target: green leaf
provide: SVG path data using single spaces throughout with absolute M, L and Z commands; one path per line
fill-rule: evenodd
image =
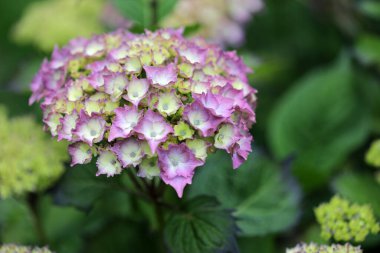
M 82 252 L 101 253 L 110 252 L 115 253 L 138 252 L 157 252 L 160 237 L 150 231 L 148 225 L 143 223 L 137 223 L 133 221 L 129 221 L 124 219 L 114 219 L 108 223 L 106 227 L 88 237 L 86 249 Z
M 83 242 L 81 238 L 82 227 L 84 223 L 86 216 L 85 214 L 72 207 L 65 207 L 57 206 L 53 205 L 52 201 L 50 197 L 45 197 L 41 199 L 39 206 L 39 215 L 42 219 L 43 227 L 48 239 L 50 248 L 57 252 L 64 253 L 71 253 L 80 252 L 83 245 Z
M 373 209 L 376 216 L 380 218 L 380 203 L 379 199 L 380 193 L 380 186 L 371 175 L 362 174 L 358 173 L 349 172 L 339 176 L 334 182 L 333 186 L 335 191 L 342 196 L 347 199 L 353 202 L 360 204 L 369 204 Z
M 370 0 L 366 0 L 368 1 L 363 1 L 361 2 L 359 7 L 361 12 L 368 16 L 369 17 L 377 19 L 380 19 L 380 4 L 378 1 Z
M 96 177 L 96 165 L 92 163 L 85 165 L 80 165 L 67 169 L 67 171 L 57 186 L 55 190 L 55 202 L 62 205 L 73 205 L 79 208 L 83 209 L 87 209 L 91 207 L 97 199 L 101 198 L 101 196 L 108 194 L 112 194 L 109 192 L 115 191 L 115 187 L 117 187 L 117 178 L 106 178 L 103 176 Z
M 148 27 L 151 23 L 151 19 L 150 0 L 113 0 L 114 3 L 117 9 L 121 12 L 124 17 L 141 25 L 144 27 Z
M 173 10 L 176 5 L 178 1 L 179 0 L 158 0 L 158 16 L 159 20 L 161 20 L 166 16 Z
M 222 204 L 225 208 L 234 209 L 234 215 L 237 219 L 237 224 L 242 235 L 251 236 L 277 232 L 284 230 L 293 224 L 297 217 L 298 211 L 296 190 L 284 180 L 279 170 L 276 166 L 260 155 L 250 155 L 247 161 L 237 170 L 232 169 L 230 156 L 221 151 L 208 157 L 207 162 L 204 167 L 198 170 L 193 181 L 189 194 L 191 196 L 197 196 L 203 194 L 208 194 L 216 197 Z
M 7 243 L 11 243 L 30 244 L 36 242 L 37 238 L 37 235 L 34 223 L 33 217 L 30 212 L 27 205 L 22 201 L 18 201 L 14 199 L 8 199 L 4 200 L 0 200 L 0 241 Z
M 7 91 L 1 90 L 0 93 L 0 106 L 5 106 L 10 116 L 18 116 L 33 113 L 38 116 L 41 114 L 41 110 L 39 107 L 39 105 L 35 104 L 32 106 L 28 106 L 28 102 L 30 95 L 29 93 L 17 93 L 13 91 Z
M 332 66 L 311 73 L 296 83 L 280 101 L 271 116 L 268 134 L 270 145 L 277 159 L 284 159 L 290 156 L 295 156 L 293 170 L 306 190 L 311 190 L 326 183 L 333 170 L 339 166 L 350 154 L 363 143 L 368 135 L 370 128 L 369 111 L 360 100 L 356 90 L 353 71 L 347 58 L 343 57 Z
M 265 253 L 275 253 L 280 251 L 275 248 L 276 244 L 274 238 L 270 236 L 266 236 L 262 237 L 242 237 L 238 239 L 239 246 L 241 253 L 250 253 L 254 252 Z
M 380 37 L 374 34 L 362 34 L 358 39 L 355 46 L 355 51 L 359 60 L 365 64 L 372 65 L 377 65 L 380 69 Z
M 215 198 L 204 196 L 200 196 L 186 202 L 183 207 L 183 211 L 175 212 L 169 219 L 165 227 L 165 240 L 171 252 L 180 253 L 212 253 L 227 250 L 231 250 L 228 252 L 237 252 L 232 247 L 236 246 L 235 237 L 234 239 L 235 226 L 234 219 L 228 210 L 223 209 Z

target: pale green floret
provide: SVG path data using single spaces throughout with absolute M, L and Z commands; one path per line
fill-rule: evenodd
M 157 108 L 159 112 L 165 116 L 165 114 L 167 115 L 171 115 L 175 113 L 176 113 L 180 106 L 180 101 L 179 101 L 177 96 L 173 93 L 161 93 L 158 99 Z
M 375 141 L 371 144 L 371 145 L 369 150 L 367 152 L 365 158 L 366 161 L 369 165 L 380 168 L 380 139 Z
M 66 153 L 67 144 L 63 142 L 59 142 L 52 140 L 41 131 L 41 126 L 37 125 L 31 117 L 25 116 L 8 119 L 4 108 L 0 107 L 0 178 L 0 198 L 6 198 L 14 196 L 22 195 L 29 192 L 37 192 L 45 189 L 55 182 L 61 175 L 64 170 L 63 162 L 67 159 L 67 151 Z
M 160 169 L 158 165 L 157 158 L 155 157 L 151 158 L 144 158 L 140 164 L 139 167 L 139 171 L 138 175 L 141 177 L 146 177 L 147 179 L 151 179 L 160 175 Z
M 119 107 L 119 102 L 115 102 L 111 101 L 110 96 L 107 94 L 101 92 L 97 92 L 87 99 L 84 103 L 84 110 L 90 115 L 93 113 L 113 113 L 115 109 Z
M 170 54 L 168 50 L 162 47 L 158 49 L 155 49 L 153 52 L 153 60 L 156 65 L 160 65 L 164 63 L 170 56 Z
M 12 244 L 5 244 L 0 246 L 0 253 L 53 253 L 46 247 L 41 248 L 35 247 L 23 246 Z
M 182 77 L 187 78 L 191 78 L 193 74 L 194 70 L 194 66 L 191 64 L 185 62 L 183 63 L 182 63 L 178 65 L 179 71 L 179 75 Z
M 130 57 L 132 58 L 128 58 L 125 63 L 124 68 L 127 72 L 131 73 L 135 73 L 139 74 L 141 72 L 142 68 L 141 62 L 140 61 L 138 57 Z
M 140 57 L 141 64 L 144 66 L 148 66 L 152 65 L 152 63 L 153 59 L 152 54 L 150 50 L 148 50 L 144 52 L 141 52 Z
M 357 242 L 364 241 L 368 234 L 377 234 L 380 230 L 380 225 L 376 221 L 375 217 L 371 208 L 369 205 L 363 205 L 353 204 L 346 200 L 338 196 L 334 196 L 329 203 L 322 204 L 314 210 L 317 220 L 321 226 L 321 236 L 326 240 L 333 238 L 337 241 L 349 241 L 353 240 Z
M 207 158 L 207 151 L 208 147 L 207 142 L 201 139 L 196 139 L 192 140 L 188 139 L 187 141 L 186 139 L 186 144 L 192 151 L 197 158 L 204 160 Z
M 287 249 L 285 253 L 360 253 L 364 252 L 359 248 L 361 247 L 355 247 L 349 244 L 341 245 L 337 244 L 329 245 L 331 246 L 325 245 L 319 245 L 312 243 L 308 244 L 302 243 L 291 249 Z
M 175 82 L 175 86 L 181 94 L 189 94 L 191 91 L 191 85 L 190 81 L 181 79 L 178 79 L 176 83 Z
M 234 127 L 230 124 L 224 124 L 219 130 L 217 134 L 215 136 L 215 141 L 214 146 L 221 149 L 230 147 L 233 142 L 235 134 L 234 129 Z
M 77 101 L 81 99 L 83 95 L 83 90 L 81 86 L 75 84 L 68 88 L 67 93 L 67 97 L 69 101 Z
M 149 157 L 152 157 L 153 155 L 153 154 L 148 143 L 145 141 L 144 140 L 141 144 L 141 148 L 145 155 Z
M 181 121 L 176 125 L 174 127 L 174 135 L 178 137 L 179 140 L 190 139 L 192 138 L 194 134 L 194 130 L 187 124 L 185 122 Z
M 109 151 L 103 151 L 105 152 L 101 153 L 97 161 L 98 169 L 99 169 L 97 175 L 104 174 L 108 176 L 112 176 L 116 174 L 120 174 L 122 170 L 121 165 L 117 159 L 116 155 L 113 152 Z
M 109 85 L 111 88 L 111 93 L 113 94 L 110 94 L 112 99 L 116 101 L 123 93 L 126 87 L 126 83 L 124 78 L 121 76 L 116 76 L 111 80 Z

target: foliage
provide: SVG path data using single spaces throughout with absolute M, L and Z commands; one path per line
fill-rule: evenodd
M 176 213 L 176 212 L 168 219 L 165 231 L 165 239 L 171 252 L 182 253 L 209 253 L 219 251 L 237 252 L 234 240 L 235 240 L 234 235 L 235 226 L 234 219 L 229 211 L 223 209 L 215 198 L 203 196 L 199 196 L 185 203 L 183 209 Z
M 0 189 L 14 183 L 27 191 L 0 201 L 0 252 L 18 247 L 23 250 L 47 246 L 53 252 L 64 253 L 97 252 L 167 252 L 178 253 L 209 252 L 276 253 L 286 251 L 290 253 L 335 252 L 355 252 L 378 253 L 380 234 L 366 234 L 369 223 L 380 220 L 380 182 L 378 142 L 380 130 L 380 3 L 376 0 L 282 0 L 265 0 L 260 11 L 252 11 L 254 0 L 189 0 L 14 0 L 0 2 L 0 104 L 5 107 L 8 116 L 0 118 L 0 167 L 8 172 L 4 180 L 0 175 Z M 87 36 L 102 32 L 114 25 L 132 24 L 131 32 L 142 33 L 145 29 L 156 30 L 169 21 L 184 22 L 184 37 L 191 38 L 201 34 L 214 37 L 214 41 L 223 41 L 224 50 L 234 50 L 254 72 L 247 76 L 250 84 L 257 89 L 256 123 L 249 133 L 255 137 L 249 158 L 238 170 L 233 170 L 229 154 L 199 142 L 186 141 L 202 160 L 209 153 L 206 164 L 195 169 L 192 185 L 185 190 L 181 199 L 166 185 L 155 178 L 158 172 L 149 159 L 142 164 L 146 170 L 139 172 L 132 168 L 124 168 L 120 176 L 112 178 L 96 177 L 96 156 L 89 164 L 72 166 L 64 161 L 68 154 L 59 144 L 44 135 L 39 123 L 43 117 L 39 105 L 28 106 L 30 81 L 56 43 L 61 45 L 78 35 Z M 173 126 L 173 133 L 180 142 L 197 134 L 188 123 L 180 121 Z M 28 181 L 34 181 L 36 174 L 25 173 L 32 163 L 34 171 L 45 171 L 55 175 L 40 187 L 31 187 Z M 78 78 L 86 62 L 72 61 L 69 72 Z M 327 228 L 336 232 L 328 241 L 320 236 Z M 177 58 L 184 75 L 189 75 L 188 65 Z M 56 67 L 62 60 L 56 50 Z M 357 245 L 355 239 L 365 240 Z M 147 176 L 142 180 L 138 174 Z M 153 48 L 149 46 L 147 56 Z
M 297 204 L 298 201 L 297 186 L 292 183 L 286 175 L 281 175 L 280 168 L 267 159 L 265 156 L 259 156 L 257 151 L 255 156 L 251 155 L 238 171 L 232 171 L 230 162 L 222 152 L 218 152 L 209 159 L 197 176 L 189 193 L 189 196 L 196 196 L 204 194 L 208 194 L 217 197 L 221 202 L 224 207 L 234 210 L 233 214 L 237 219 L 240 234 L 247 236 L 261 235 L 285 230 L 295 223 L 298 215 L 299 208 Z

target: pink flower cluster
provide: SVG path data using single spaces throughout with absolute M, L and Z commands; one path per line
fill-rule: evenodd
M 250 71 L 235 52 L 227 52 L 198 38 L 189 40 L 182 37 L 182 30 L 165 29 L 138 35 L 121 30 L 107 34 L 95 36 L 89 39 L 79 38 L 72 40 L 67 46 L 54 50 L 51 60 L 45 60 L 31 85 L 33 93 L 29 103 L 43 99 L 41 106 L 44 115 L 43 119 L 46 129 L 59 139 L 70 141 L 69 152 L 72 157 L 72 165 L 88 163 L 97 155 L 97 175 L 104 174 L 111 176 L 121 173 L 124 168 L 138 167 L 138 176 L 148 178 L 159 177 L 166 183 L 175 188 L 179 197 L 182 197 L 184 187 L 191 182 L 196 168 L 203 165 L 208 154 L 216 149 L 225 149 L 232 157 L 233 167 L 237 168 L 244 162 L 251 151 L 252 137 L 248 130 L 255 121 L 254 109 L 256 101 L 255 90 L 248 84 L 247 75 Z

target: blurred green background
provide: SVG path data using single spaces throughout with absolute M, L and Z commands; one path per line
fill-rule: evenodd
M 255 15 L 244 27 L 245 41 L 238 47 L 226 46 L 232 50 L 237 50 L 254 72 L 250 77 L 251 84 L 258 90 L 257 123 L 252 130 L 255 141 L 249 160 L 237 171 L 230 170 L 226 154 L 218 153 L 209 158 L 205 168 L 196 175 L 193 183 L 185 193 L 185 199 L 202 194 L 214 195 L 225 208 L 232 209 L 237 217 L 237 244 L 242 252 L 274 253 L 281 252 L 301 241 L 326 243 L 319 235 L 319 228 L 312 209 L 337 193 L 354 202 L 372 205 L 376 218 L 380 219 L 380 195 L 379 170 L 367 164 L 364 158 L 371 143 L 380 137 L 380 2 L 375 0 L 266 0 L 264 9 Z M 37 194 L 36 212 L 30 212 L 28 197 L 0 200 L 0 242 L 39 245 L 47 244 L 56 252 L 157 252 L 161 240 L 153 232 L 156 226 L 150 205 L 132 198 L 117 187 L 122 177 L 110 180 L 93 177 L 95 169 L 92 165 L 71 168 L 66 164 L 67 170 L 58 183 L 43 193 Z M 70 4 L 55 7 L 56 13 L 46 7 L 45 15 L 34 15 L 23 23 L 24 35 L 16 36 L 20 19 L 27 15 L 26 11 L 32 4 L 49 2 L 41 0 L 0 1 L 0 104 L 6 106 L 11 117 L 30 113 L 40 118 L 38 106 L 28 107 L 29 85 L 43 58 L 49 56 L 52 34 L 56 34 L 58 44 L 68 36 L 80 34 L 85 36 L 113 29 L 117 26 L 131 27 L 118 19 L 105 23 L 102 12 L 107 4 L 113 4 L 123 17 L 141 21 L 131 28 L 140 32 L 145 26 L 144 1 L 137 0 L 115 1 L 111 3 L 96 1 L 79 4 L 80 0 L 75 0 Z M 380 252 L 380 235 L 369 237 L 362 245 L 366 252 Z M 169 14 L 177 1 L 161 0 L 163 7 L 162 16 Z M 36 214 L 44 231 L 43 242 L 38 235 L 35 224 Z M 131 18 L 131 10 L 142 15 Z M 197 30 L 198 23 L 186 31 Z

